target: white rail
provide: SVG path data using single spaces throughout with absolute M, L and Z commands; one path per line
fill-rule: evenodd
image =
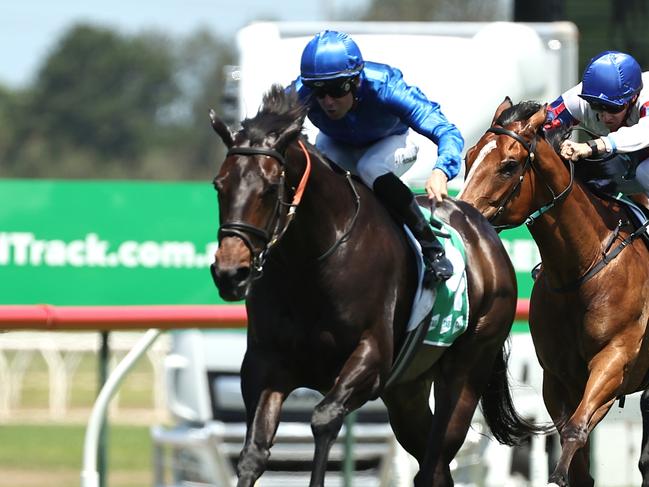
M 161 329 L 149 329 L 112 372 L 102 388 L 94 405 L 89 419 L 84 443 L 83 464 L 81 475 L 81 487 L 99 487 L 99 474 L 97 470 L 97 455 L 100 431 L 105 419 L 107 408 L 111 399 L 125 376 L 136 362 L 162 333 Z
M 97 333 L 81 332 L 39 331 L 15 331 L 0 334 L 0 385 L 0 420 L 7 421 L 26 414 L 35 409 L 33 405 L 22 404 L 22 394 L 25 382 L 30 375 L 30 366 L 41 357 L 47 369 L 49 418 L 60 422 L 70 417 L 72 390 L 75 386 L 75 377 L 84 354 L 98 354 L 100 344 Z M 163 360 L 170 347 L 170 340 L 166 334 L 158 340 L 146 353 L 153 376 L 153 391 L 154 417 L 163 418 L 166 413 L 166 393 L 164 382 Z M 111 366 L 127 354 L 141 336 L 141 332 L 117 331 L 110 334 Z M 119 393 L 111 403 L 111 414 L 117 414 L 119 407 Z

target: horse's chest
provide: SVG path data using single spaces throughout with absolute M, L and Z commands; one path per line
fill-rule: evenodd
M 320 366 L 325 369 L 339 369 L 347 358 L 351 354 L 358 343 L 360 336 L 348 329 L 346 333 L 335 326 L 316 320 L 310 322 L 298 320 L 286 319 L 278 326 L 272 329 L 265 329 L 260 336 L 266 347 L 271 349 L 282 357 L 291 359 L 292 366 L 306 370 L 315 370 Z

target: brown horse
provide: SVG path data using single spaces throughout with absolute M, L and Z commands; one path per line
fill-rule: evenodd
M 634 231 L 624 210 L 620 205 L 596 196 L 574 177 L 574 165 L 559 158 L 556 150 L 563 136 L 546 137 L 542 130 L 546 117 L 546 107 L 528 101 L 514 106 L 507 98 L 497 109 L 491 126 L 474 147 L 466 153 L 467 177 L 459 199 L 472 204 L 497 227 L 513 227 L 526 222 L 542 256 L 542 270 L 536 278 L 531 298 L 529 325 L 539 361 L 543 369 L 543 395 L 546 406 L 560 434 L 563 452 L 549 481 L 560 486 L 586 487 L 595 484 L 589 473 L 589 434 L 607 413 L 617 398 L 646 388 L 649 365 L 648 342 L 645 337 L 649 315 L 649 253 L 641 240 L 630 236 Z M 646 455 L 640 466 L 645 478 L 643 486 L 649 486 Z
M 300 136 L 306 111 L 294 94 L 275 86 L 266 95 L 258 115 L 245 121 L 236 135 L 212 112 L 212 125 L 229 150 L 214 184 L 218 192 L 220 213 L 219 246 L 211 271 L 221 296 L 228 301 L 245 298 L 248 315 L 248 345 L 241 371 L 243 395 L 247 413 L 247 436 L 238 464 L 239 487 L 252 486 L 266 468 L 283 401 L 297 386 L 320 390 L 326 395 L 314 410 L 311 423 L 316 445 L 310 486 L 323 486 L 328 453 L 342 426 L 345 415 L 378 396 L 384 399 L 397 440 L 419 461 L 420 469 L 414 481 L 417 486 L 453 486 L 449 465 L 464 440 L 480 397 L 488 424 L 497 440 L 511 444 L 536 431 L 518 417 L 512 405 L 507 379 L 504 346 L 514 318 L 517 291 L 513 268 L 495 232 L 484 218 L 468 204 L 449 200 L 434 211 L 458 229 L 466 245 L 470 309 L 469 329 L 435 362 L 411 380 L 403 380 L 385 390 L 395 355 L 403 341 L 416 287 L 417 271 L 413 252 L 403 232 L 367 187 L 337 170 Z M 431 415 L 428 397 L 434 380 L 435 410 Z

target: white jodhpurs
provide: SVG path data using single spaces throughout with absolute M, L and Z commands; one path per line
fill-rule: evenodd
M 336 141 L 321 132 L 316 136 L 316 147 L 340 167 L 360 177 L 363 182 L 371 188 L 378 177 L 388 173 L 393 173 L 398 176 L 403 175 L 416 161 L 419 148 L 410 130 L 402 135 L 394 135 L 383 138 L 371 145 L 361 148 L 356 147 Z

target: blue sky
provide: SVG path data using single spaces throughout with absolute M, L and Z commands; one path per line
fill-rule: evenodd
M 201 27 L 206 27 L 215 33 L 225 37 L 231 36 L 250 20 L 265 17 L 281 20 L 321 20 L 338 15 L 349 9 L 359 8 L 369 4 L 368 0 L 135 0 L 2 0 L 0 7 L 0 83 L 16 88 L 31 81 L 43 58 L 67 29 L 76 22 L 86 21 L 114 27 L 126 32 L 137 32 L 144 29 L 159 29 L 174 36 L 183 36 Z

